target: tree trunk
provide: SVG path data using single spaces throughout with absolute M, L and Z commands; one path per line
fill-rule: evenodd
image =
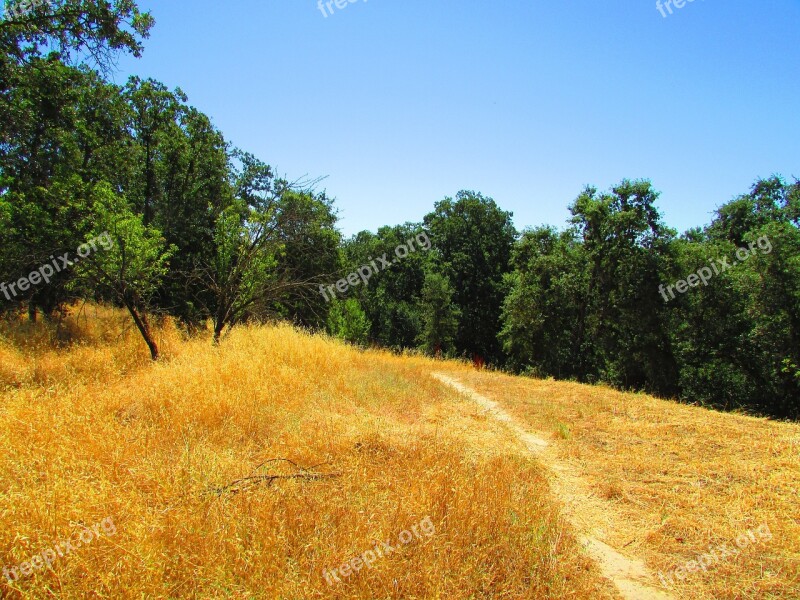
M 224 303 L 217 307 L 216 315 L 213 319 L 214 330 L 213 331 L 213 346 L 219 346 L 222 333 L 226 326 L 226 325 L 231 326 L 233 321 L 230 317 L 230 312 Z
M 213 340 L 213 346 L 220 346 L 220 341 L 221 335 L 225 325 L 224 321 L 220 320 L 216 320 L 214 325 Z
M 153 337 L 151 329 L 145 313 L 137 308 L 136 303 L 130 298 L 125 298 L 124 302 L 133 319 L 136 326 L 142 336 L 150 351 L 152 360 L 157 361 L 160 355 L 156 341 Z

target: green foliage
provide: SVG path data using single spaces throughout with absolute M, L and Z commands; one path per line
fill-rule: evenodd
M 421 331 L 418 304 L 425 276 L 425 269 L 430 260 L 430 252 L 419 249 L 386 268 L 381 268 L 378 258 L 383 257 L 390 262 L 394 262 L 396 248 L 423 232 L 421 225 L 408 223 L 401 226 L 381 228 L 377 234 L 362 232 L 346 242 L 343 249 L 344 263 L 340 276 L 357 271 L 360 267 L 374 264 L 378 266 L 378 272 L 372 274 L 367 284 L 349 290 L 350 297 L 358 298 L 370 322 L 370 340 L 383 346 L 396 349 L 413 348 Z
M 168 247 L 160 231 L 153 227 L 145 225 L 141 215 L 135 213 L 123 198 L 115 194 L 108 184 L 97 184 L 92 193 L 92 209 L 88 220 L 94 224 L 89 236 L 107 241 L 105 245 L 78 264 L 78 274 L 87 276 L 96 282 L 98 291 L 109 290 L 116 297 L 136 296 L 140 301 L 146 303 L 155 293 L 168 270 L 168 260 L 175 251 L 175 247 Z
M 135 213 L 125 199 L 114 193 L 110 186 L 106 183 L 95 186 L 92 193 L 92 203 L 89 220 L 94 224 L 93 238 L 100 241 L 102 247 L 80 260 L 76 268 L 79 283 L 83 280 L 88 281 L 97 294 L 101 294 L 126 307 L 150 350 L 153 360 L 159 359 L 159 351 L 151 331 L 147 315 L 152 309 L 150 300 L 167 271 L 167 262 L 175 247 L 167 248 L 159 230 L 145 224 L 141 215 Z
M 279 198 L 279 222 L 278 226 L 284 250 L 279 257 L 278 270 L 295 282 L 308 284 L 296 286 L 282 293 L 275 305 L 276 313 L 302 326 L 320 329 L 325 326 L 328 307 L 322 295 L 315 289 L 318 285 L 329 282 L 341 268 L 341 256 L 339 251 L 342 240 L 336 225 L 337 218 L 332 201 L 323 194 L 314 194 L 309 192 L 289 191 Z
M 139 57 L 143 50 L 142 39 L 147 38 L 155 21 L 150 14 L 141 12 L 134 0 L 99 1 L 95 0 L 67 0 L 32 2 L 26 10 L 16 11 L 21 0 L 4 0 L 7 18 L 0 20 L 0 53 L 11 60 L 23 62 L 50 52 L 51 48 L 57 49 L 61 59 L 87 60 L 104 69 L 109 69 L 116 53 L 127 52 Z
M 500 337 L 511 367 L 516 370 L 565 378 L 589 378 L 596 375 L 596 371 L 587 371 L 585 366 L 593 361 L 588 360 L 585 327 L 590 268 L 589 261 L 574 231 L 559 233 L 552 228 L 544 227 L 525 232 L 515 248 L 513 258 L 514 272 L 507 276 L 508 293 L 504 301 Z
M 656 196 L 648 182 L 623 182 L 606 195 L 588 187 L 572 206 L 572 228 L 560 234 L 548 227 L 526 232 L 515 250 L 500 335 L 512 369 L 544 376 L 606 382 L 622 388 L 644 389 L 665 396 L 725 409 L 743 409 L 783 417 L 800 417 L 800 342 L 800 230 L 798 226 L 799 183 L 788 185 L 777 178 L 757 182 L 750 193 L 720 207 L 716 218 L 705 230 L 695 229 L 678 238 L 661 224 L 655 205 Z M 714 277 L 680 295 L 664 288 L 703 268 Z M 730 269 L 714 273 L 710 266 L 723 258 L 733 263 Z
M 655 203 L 658 196 L 648 181 L 625 181 L 606 194 L 598 195 L 595 189 L 589 188 L 577 198 L 571 208 L 573 225 L 581 239 L 589 270 L 588 286 L 577 324 L 579 330 L 577 343 L 584 358 L 583 370 L 589 375 L 626 389 L 642 389 L 670 396 L 676 392 L 674 384 L 677 369 L 669 351 L 664 326 L 665 306 L 657 291 L 671 263 L 670 244 L 675 234 L 662 224 Z
M 422 330 L 417 340 L 425 352 L 436 356 L 447 355 L 451 354 L 454 349 L 454 340 L 458 329 L 460 312 L 452 302 L 454 291 L 446 277 L 440 274 L 428 272 L 423 285 L 419 310 L 422 323 Z
M 750 409 L 779 416 L 798 416 L 800 412 L 800 389 L 796 375 L 798 360 L 798 315 L 800 311 L 800 244 L 794 204 L 798 184 L 788 185 L 776 178 L 755 183 L 751 193 L 721 207 L 716 218 L 700 238 L 678 243 L 680 263 L 685 272 L 691 272 L 712 257 L 730 257 L 734 267 L 715 277 L 709 284 L 679 298 L 673 307 L 671 336 L 676 358 L 680 367 L 679 387 L 683 398 L 726 409 Z M 745 261 L 737 257 L 738 248 L 747 248 Z
M 36 268 L 54 254 L 72 250 L 84 241 L 87 229 L 79 224 L 91 182 L 104 179 L 100 173 L 105 166 L 95 165 L 87 148 L 88 138 L 102 139 L 102 143 L 113 144 L 108 140 L 118 135 L 118 131 L 104 131 L 100 123 L 92 122 L 87 89 L 96 88 L 105 93 L 113 93 L 93 73 L 68 67 L 53 59 L 35 60 L 28 67 L 17 72 L 14 87 L 6 94 L 0 94 L 0 104 L 6 103 L 11 108 L 8 120 L 0 123 L 3 136 L 0 145 L 0 170 L 5 175 L 0 190 L 4 200 L 7 225 L 0 233 L 4 253 L 0 261 L 0 276 L 13 279 Z M 48 314 L 72 297 L 67 288 L 68 272 L 59 273 L 50 286 L 38 288 L 17 299 L 43 309 Z
M 455 199 L 448 198 L 436 204 L 434 211 L 425 217 L 424 222 L 429 231 L 435 250 L 433 258 L 436 271 L 447 277 L 455 289 L 454 302 L 462 315 L 455 341 L 456 351 L 460 354 L 477 355 L 491 362 L 500 362 L 503 357 L 497 337 L 505 292 L 504 277 L 511 269 L 510 264 L 513 246 L 517 235 L 512 223 L 512 214 L 500 209 L 493 200 L 475 192 L 463 191 L 457 194 Z
M 359 303 L 354 297 L 343 300 L 332 300 L 327 322 L 328 332 L 332 335 L 351 343 L 362 345 L 366 345 L 369 339 L 370 323 Z

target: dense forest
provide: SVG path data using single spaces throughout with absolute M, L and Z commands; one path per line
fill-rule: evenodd
M 126 308 L 155 360 L 160 356 L 151 320 L 171 316 L 192 336 L 211 323 L 214 343 L 224 343 L 225 332 L 239 323 L 283 319 L 360 344 L 421 351 L 441 357 L 466 357 L 483 364 L 536 376 L 595 382 L 724 409 L 743 409 L 782 418 L 800 417 L 800 182 L 776 176 L 761 180 L 736 199 L 722 199 L 711 224 L 679 234 L 665 224 L 657 207 L 658 193 L 648 180 L 624 180 L 605 193 L 593 188 L 577 190 L 566 226 L 516 230 L 511 216 L 491 198 L 470 190 L 436 201 L 422 222 L 387 227 L 342 239 L 333 200 L 320 190 L 321 180 L 290 181 L 262 159 L 232 145 L 181 90 L 134 77 L 121 86 L 110 81 L 118 53 L 140 54 L 154 20 L 131 0 L 36 2 L 0 21 L 0 280 L 0 309 L 7 317 L 26 310 L 30 319 L 58 320 L 78 300 L 107 302 Z

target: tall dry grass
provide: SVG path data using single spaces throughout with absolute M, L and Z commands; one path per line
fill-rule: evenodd
M 644 559 L 653 571 L 664 574 L 668 589 L 678 597 L 703 600 L 800 598 L 800 425 L 720 412 L 664 401 L 642 394 L 626 394 L 603 387 L 515 377 L 493 373 L 479 373 L 461 368 L 454 372 L 465 383 L 503 405 L 524 427 L 550 440 L 553 455 L 567 473 L 586 484 L 591 499 L 585 503 L 591 510 L 590 519 L 603 527 L 608 542 Z M 737 554 L 712 562 L 710 568 L 687 572 L 686 565 L 725 544 Z M 765 525 L 773 536 L 738 548 L 736 542 L 739 536 Z M 677 577 L 676 569 L 682 567 L 684 577 Z
M 90 306 L 87 314 L 70 318 L 66 332 L 15 322 L 0 328 L 0 430 L 0 561 L 12 566 L 110 516 L 118 530 L 55 561 L 52 567 L 12 582 L 3 577 L 0 586 L 5 597 L 50 598 L 611 598 L 614 594 L 581 553 L 551 498 L 540 467 L 493 422 L 477 415 L 471 403 L 454 401 L 429 377 L 430 361 L 352 348 L 284 326 L 238 329 L 217 349 L 206 339 L 186 340 L 167 322 L 160 334 L 167 359 L 150 365 L 144 345 L 117 312 Z M 436 534 L 415 541 L 332 586 L 322 575 L 430 516 Z M 249 475 L 305 475 L 268 482 L 253 479 L 226 486 Z

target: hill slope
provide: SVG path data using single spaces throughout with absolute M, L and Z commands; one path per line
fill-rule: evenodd
M 205 340 L 183 341 L 167 326 L 162 334 L 168 360 L 152 366 L 115 314 L 95 308 L 60 334 L 73 342 L 62 349 L 52 348 L 43 327 L 5 327 L 0 344 L 0 411 L 4 456 L 0 464 L 0 559 L 7 569 L 0 585 L 7 597 L 402 598 L 612 598 L 620 595 L 582 545 L 575 512 L 611 546 L 664 572 L 700 550 L 703 543 L 727 540 L 763 522 L 770 524 L 772 542 L 753 544 L 735 558 L 673 583 L 673 593 L 697 597 L 797 597 L 797 511 L 799 427 L 714 413 L 599 388 L 513 378 L 472 370 L 464 365 L 355 349 L 285 327 L 238 329 L 216 350 Z M 548 449 L 538 457 L 480 406 L 432 377 L 442 370 L 504 406 L 524 428 L 547 439 Z M 556 461 L 598 501 L 591 511 L 585 501 L 571 503 L 551 473 Z M 60 543 L 63 556 L 50 557 L 46 550 Z M 707 461 L 693 454 L 703 447 Z

